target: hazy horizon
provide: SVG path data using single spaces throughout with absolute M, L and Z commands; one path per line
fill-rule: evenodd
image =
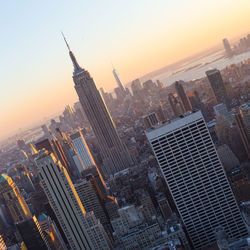
M 245 0 L 237 1 L 213 1 L 201 2 L 194 0 L 187 3 L 183 0 L 170 3 L 163 1 L 133 1 L 133 3 L 120 3 L 111 0 L 104 3 L 95 1 L 90 3 L 78 1 L 73 6 L 65 1 L 61 1 L 60 5 L 46 1 L 38 4 L 29 1 L 25 4 L 15 1 L 3 3 L 1 22 L 3 26 L 2 38 L 0 44 L 4 49 L 0 65 L 1 97 L 0 104 L 2 108 L 0 113 L 2 120 L 0 127 L 0 141 L 15 133 L 18 129 L 39 123 L 43 118 L 59 112 L 68 104 L 77 101 L 77 97 L 72 80 L 72 65 L 67 50 L 60 34 L 60 30 L 63 30 L 73 51 L 81 66 L 88 70 L 93 77 L 98 88 L 103 87 L 109 91 L 117 85 L 112 75 L 111 60 L 119 73 L 124 84 L 137 78 L 219 44 L 224 37 L 231 39 L 248 31 L 250 2 Z

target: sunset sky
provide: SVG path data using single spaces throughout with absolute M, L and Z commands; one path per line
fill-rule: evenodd
M 73 104 L 77 99 L 72 79 L 73 68 L 65 45 L 61 36 L 60 31 L 64 32 L 73 51 L 82 67 L 88 70 L 93 77 L 98 87 L 103 87 L 107 90 L 112 90 L 116 85 L 112 74 L 111 61 L 115 65 L 124 84 L 147 73 L 217 44 L 225 37 L 230 38 L 250 31 L 250 0 L 244 0 L 140 0 L 93 0 L 89 1 L 83 0 L 45 0 L 41 1 L 27 0 L 12 0 L 10 1 L 1 1 L 0 29 L 1 33 L 0 46 L 1 50 L 0 69 L 0 118 L 0 139 L 14 133 L 19 129 L 36 123 L 61 110 L 68 104 Z

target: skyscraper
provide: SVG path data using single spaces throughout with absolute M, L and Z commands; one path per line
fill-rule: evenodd
M 185 111 L 185 112 L 190 111 L 192 111 L 192 106 L 188 97 L 186 94 L 181 82 L 182 81 L 176 81 L 174 85 L 175 85 L 175 89 L 180 99 L 183 104 Z
M 247 232 L 234 196 L 218 156 L 214 145 L 201 112 L 199 111 L 157 128 L 146 131 L 146 135 L 150 143 L 176 206 L 185 226 L 189 236 L 195 249 L 200 249 L 215 243 L 215 230 L 220 226 L 224 227 L 229 237 L 233 237 L 238 238 L 247 236 Z
M 95 237 L 95 233 L 89 225 L 85 217 L 86 213 L 77 193 L 69 176 L 67 171 L 55 157 L 51 152 L 41 150 L 37 159 L 36 158 L 36 163 L 39 170 L 39 177 L 40 179 L 47 197 L 52 206 L 54 212 L 63 230 L 72 249 L 107 249 L 106 247 L 102 248 L 101 244 L 99 240 L 101 236 L 104 241 L 106 239 L 105 235 L 99 236 Z
M 95 165 L 95 162 L 93 158 L 86 142 L 80 130 L 76 132 L 71 134 L 70 137 L 73 145 L 80 159 L 83 164 L 84 168 L 88 168 Z
M 39 172 L 39 176 L 44 190 L 48 199 L 51 204 L 55 214 L 63 230 L 72 249 L 93 249 L 93 246 L 91 242 L 85 227 L 85 223 L 84 219 L 85 211 L 79 198 L 68 174 L 66 170 L 56 158 L 53 154 L 47 151 L 41 150 L 37 159 L 36 158 L 36 162 Z
M 0 191 L 3 197 L 10 214 L 12 219 L 14 223 L 25 220 L 26 218 L 31 217 L 31 214 L 29 209 L 22 195 L 14 181 L 13 182 L 12 178 L 4 174 L 2 174 L 0 180 Z
M 206 74 L 208 79 L 210 83 L 216 98 L 218 104 L 220 103 L 224 103 L 229 109 L 229 102 L 227 94 L 225 85 L 222 78 L 220 71 L 216 69 L 211 69 L 213 70 L 206 71 Z
M 152 113 L 151 113 L 147 115 L 143 116 L 144 126 L 145 124 L 146 129 L 153 127 L 158 124 L 159 124 L 159 119 L 157 117 L 155 112 L 154 112 Z
M 233 123 L 233 117 L 231 112 L 229 112 L 225 104 L 224 103 L 220 103 L 220 104 L 215 105 L 213 108 L 215 116 L 218 117 L 221 115 L 222 115 L 231 123 Z
M 2 236 L 0 234 L 0 249 L 4 250 L 8 249 L 7 248 Z
M 168 99 L 172 109 L 175 117 L 182 115 L 185 113 L 184 107 L 182 103 L 180 102 L 179 101 L 171 92 L 168 96 Z
M 119 88 L 121 90 L 121 94 L 122 92 L 125 97 L 126 93 L 126 92 L 121 81 L 117 70 L 113 68 L 113 71 L 112 72 Z
M 94 132 L 98 142 L 100 149 L 103 161 L 103 173 L 107 176 L 115 173 L 129 167 L 133 164 L 131 157 L 125 145 L 121 141 L 117 133 L 114 122 L 113 122 L 108 110 L 98 90 L 97 89 L 93 79 L 88 72 L 80 67 L 74 55 L 65 40 L 66 43 L 69 50 L 69 54 L 72 61 L 74 67 L 73 78 L 75 84 L 75 88 L 84 111 L 89 122 Z
M 42 130 L 43 130 L 44 136 L 49 137 L 50 134 L 48 129 L 47 124 L 46 126 L 45 124 L 41 126 Z
M 141 84 L 140 79 L 137 79 L 133 80 L 131 84 L 131 88 L 133 95 L 134 96 L 138 95 L 141 89 L 142 89 L 142 85 Z
M 244 105 L 242 105 L 238 110 L 237 108 L 234 112 L 234 119 L 239 132 L 246 152 L 249 159 L 250 159 L 250 105 L 249 103 Z
M 111 225 L 108 218 L 106 208 L 105 210 L 104 202 L 105 194 L 102 193 L 93 175 L 89 175 L 84 179 L 74 185 L 78 195 L 83 205 L 85 210 L 87 213 L 93 211 L 97 219 L 99 219 L 101 223 L 104 227 L 105 228 L 107 233 L 112 233 L 112 230 Z
M 49 245 L 45 237 L 37 220 L 35 216 L 33 216 L 17 223 L 16 226 L 24 242 L 27 249 L 32 250 L 46 250 L 50 249 Z
M 233 53 L 233 51 L 232 50 L 229 42 L 228 39 L 224 38 L 222 42 L 223 42 L 224 47 L 226 54 L 228 57 L 232 57 Z
M 57 227 L 55 222 L 48 216 L 46 214 L 42 213 L 43 214 L 40 214 L 38 218 L 37 218 L 42 231 L 46 237 L 49 245 L 51 249 L 55 249 L 66 250 L 67 248 L 65 243 Z

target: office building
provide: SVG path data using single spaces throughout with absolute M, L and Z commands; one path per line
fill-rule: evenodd
M 148 222 L 150 224 L 155 220 L 156 216 L 156 210 L 151 198 L 148 193 L 144 193 L 144 195 L 143 193 L 139 199 L 141 207 L 140 206 L 141 210 L 143 216 L 147 223 Z
M 42 130 L 44 134 L 44 136 L 49 137 L 50 135 L 47 125 L 45 125 L 45 124 L 41 126 Z
M 86 230 L 85 225 L 84 215 L 86 214 L 78 195 L 66 170 L 56 158 L 55 158 L 54 154 L 44 150 L 41 150 L 37 159 L 36 158 L 36 162 L 39 172 L 39 177 L 41 181 L 44 191 L 61 226 L 67 239 L 69 244 L 72 249 L 94 249 L 91 241 Z
M 100 88 L 101 95 L 106 105 L 108 105 L 110 102 L 111 101 L 110 94 L 105 91 L 103 87 Z
M 227 144 L 224 144 L 217 147 L 217 152 L 223 166 L 226 172 L 232 171 L 232 169 L 233 169 L 240 166 L 240 163 L 238 159 Z
M 101 154 L 103 161 L 103 173 L 107 176 L 115 173 L 127 168 L 133 164 L 132 160 L 127 148 L 122 142 L 116 130 L 115 125 L 103 100 L 99 92 L 96 87 L 95 83 L 93 79 L 88 72 L 80 67 L 74 55 L 67 44 L 69 50 L 69 54 L 73 64 L 74 68 L 73 76 L 73 80 L 75 84 L 75 88 L 84 111 L 89 122 L 97 139 L 100 149 Z
M 119 74 L 117 70 L 113 68 L 113 71 L 112 72 L 116 81 L 117 84 L 123 96 L 124 98 L 126 94 L 126 92 L 122 83 L 120 79 Z
M 124 92 L 123 92 L 120 87 L 116 87 L 115 89 L 114 87 L 114 90 L 116 97 L 117 100 L 121 101 L 125 98 L 126 94 L 125 90 Z
M 119 217 L 118 211 L 119 207 L 118 203 L 115 197 L 109 196 L 108 195 L 105 199 L 105 208 L 108 214 L 110 220 L 115 218 Z
M 144 218 L 141 212 L 133 205 L 128 205 L 130 206 L 126 206 L 119 209 L 118 210 L 119 217 L 117 217 L 111 220 L 111 223 L 114 230 L 114 235 L 115 237 L 119 237 L 128 233 L 130 229 L 142 224 L 143 224 L 144 220 Z
M 131 88 L 133 96 L 137 96 L 140 92 L 142 90 L 142 86 L 140 80 L 141 79 L 136 79 L 134 80 L 133 80 L 131 84 Z
M 7 250 L 7 248 L 2 236 L 0 234 L 0 249 L 3 250 Z
M 166 243 L 167 239 L 163 237 L 160 227 L 158 223 L 153 223 L 155 224 L 147 225 L 141 225 L 129 230 L 127 234 L 121 237 L 120 240 L 121 244 L 120 249 L 131 250 L 149 249 L 153 249 L 160 244 Z M 162 249 L 172 249 L 165 246 L 164 248 L 159 248 Z M 174 248 L 173 243 L 172 245 L 173 249 L 182 249 L 180 248 Z M 181 245 L 180 242 L 179 245 Z
M 102 193 L 105 194 L 107 193 L 107 187 L 105 182 L 97 166 L 95 166 L 97 165 L 93 166 L 89 168 L 83 170 L 81 174 L 83 178 L 85 178 L 90 175 L 93 175 Z
M 107 211 L 106 211 L 104 202 L 105 198 L 105 194 L 102 193 L 93 175 L 89 175 L 84 179 L 80 181 L 74 185 L 78 195 L 86 212 L 87 213 L 93 211 L 97 219 L 99 219 L 101 223 L 104 227 L 105 228 L 107 233 L 111 233 L 112 229 L 109 220 Z
M 176 92 L 177 92 L 177 94 L 181 101 L 184 107 L 185 111 L 185 112 L 190 111 L 192 111 L 192 106 L 188 97 L 184 89 L 182 84 L 185 82 L 182 81 L 176 81 L 174 84 Z
M 22 238 L 25 245 L 28 250 L 49 250 L 50 248 L 48 243 L 45 237 L 37 220 L 35 216 L 33 216 L 17 223 L 16 226 Z
M 240 107 L 240 112 L 244 126 L 244 128 L 249 139 L 250 141 L 250 102 L 246 104 L 245 104 Z
M 95 165 L 95 162 L 92 156 L 88 146 L 80 130 L 76 132 L 71 134 L 70 137 L 73 145 L 85 169 Z
M 179 101 L 177 97 L 175 97 L 171 92 L 168 96 L 168 100 L 171 106 L 173 113 L 175 117 L 183 115 L 185 112 L 184 106 L 183 106 L 182 102 Z
M 233 123 L 233 118 L 232 113 L 228 111 L 227 107 L 224 103 L 220 103 L 220 104 L 215 105 L 213 108 L 215 116 L 218 117 L 222 115 L 231 123 Z
M 241 139 L 243 143 L 244 147 L 248 157 L 249 160 L 250 158 L 250 103 L 243 105 L 239 108 L 234 111 L 234 119 L 236 123 L 236 125 L 240 134 Z
M 43 140 L 36 143 L 35 146 L 38 151 L 44 149 L 48 150 L 50 152 L 54 152 L 53 148 L 53 144 L 51 143 L 50 139 L 47 138 Z
M 17 142 L 18 148 L 21 150 L 25 150 L 26 148 L 26 144 L 24 140 L 22 139 L 18 139 Z
M 203 117 L 200 111 L 175 120 L 168 124 L 163 125 L 158 128 L 146 131 L 146 135 L 150 143 L 163 175 L 185 227 L 195 249 L 201 249 L 212 245 L 216 243 L 215 230 L 218 226 L 223 226 L 230 238 L 238 238 L 245 237 L 247 233 L 242 217 L 229 183 L 218 156 L 214 145 Z
M 155 91 L 155 90 L 157 87 L 155 83 L 150 79 L 151 80 L 148 80 L 144 82 L 143 82 L 142 86 L 143 84 L 143 89 L 146 90 L 147 93 Z
M 227 57 L 232 57 L 233 56 L 233 52 L 229 42 L 228 39 L 224 38 L 222 42 L 223 42 L 223 44 L 226 54 Z
M 144 126 L 145 124 L 146 129 L 151 128 L 157 125 L 158 123 L 159 125 L 159 121 L 155 112 L 154 112 L 152 113 L 151 113 L 147 115 L 143 116 Z
M 223 103 L 229 108 L 230 104 L 228 98 L 225 85 L 222 78 L 220 71 L 216 69 L 213 69 L 205 72 L 212 88 L 216 98 L 216 100 L 218 104 Z
M 172 211 L 166 196 L 162 194 L 157 197 L 157 202 L 164 220 L 166 220 L 171 216 L 172 212 Z
M 94 249 L 107 250 L 113 249 L 112 244 L 103 226 L 100 222 L 96 217 L 93 211 L 92 212 L 88 212 L 85 217 L 87 231 L 93 244 L 94 248 Z
M 65 243 L 57 227 L 55 222 L 48 216 L 45 214 L 43 213 L 39 215 L 37 219 L 38 219 L 39 224 L 43 233 L 46 238 L 51 249 L 55 249 L 66 250 L 67 248 Z
M 245 201 L 247 202 L 242 202 L 240 205 L 243 217 L 248 230 L 249 236 L 250 234 L 250 201 Z
M 0 180 L 0 192 L 2 195 L 9 212 L 10 215 L 14 223 L 25 220 L 26 218 L 31 217 L 31 214 L 26 202 L 23 197 L 20 191 L 15 183 L 12 179 L 12 178 L 4 174 L 2 174 Z

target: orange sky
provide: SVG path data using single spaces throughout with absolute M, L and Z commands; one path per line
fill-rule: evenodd
M 87 69 L 93 77 L 98 87 L 103 87 L 110 92 L 116 85 L 112 73 L 111 60 L 118 71 L 123 82 L 127 83 L 138 77 L 220 43 L 224 37 L 231 38 L 250 31 L 249 27 L 250 19 L 250 1 L 244 0 L 235 1 L 231 0 L 225 1 L 194 1 L 177 1 L 177 6 L 173 6 L 173 12 L 166 8 L 166 16 L 159 3 L 155 3 L 158 12 L 151 15 L 137 12 L 139 17 L 136 23 L 135 18 L 121 24 L 121 30 L 116 29 L 117 33 L 112 33 L 112 27 L 108 27 L 110 33 L 105 37 L 97 31 L 90 34 L 88 43 L 84 42 L 76 37 L 70 36 L 70 44 L 81 66 Z M 0 113 L 2 120 L 0 124 L 0 138 L 5 136 L 20 128 L 36 123 L 44 118 L 61 110 L 68 104 L 73 104 L 77 99 L 72 80 L 72 66 L 64 45 L 58 32 L 55 36 L 58 49 L 50 46 L 49 37 L 44 38 L 48 45 L 44 50 L 41 57 L 36 57 L 35 51 L 29 50 L 28 46 L 18 50 L 24 50 L 30 58 L 35 58 L 34 63 L 20 72 L 15 72 L 20 78 L 22 88 L 14 89 L 15 93 L 6 91 L 1 89 L 1 95 L 5 99 L 1 103 L 2 109 Z M 6 80 L 17 83 L 15 76 Z M 12 73 L 10 66 L 5 63 L 6 69 Z M 97 28 L 102 29 L 101 24 L 98 24 Z M 11 61 L 16 60 L 16 53 Z M 0 78 L 1 85 L 5 80 Z M 22 58 L 17 58 L 22 64 Z

